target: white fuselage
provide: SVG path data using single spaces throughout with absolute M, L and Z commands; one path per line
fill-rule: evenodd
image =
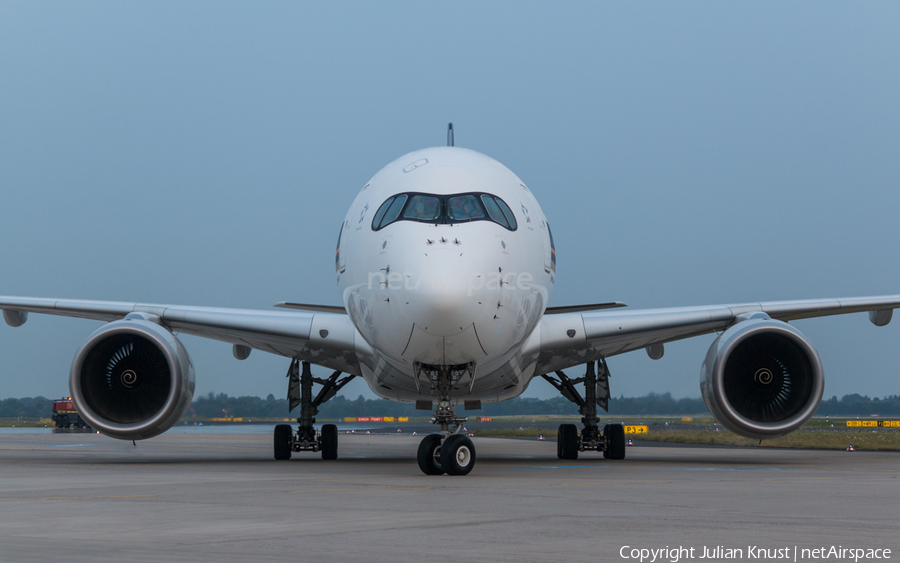
M 453 369 L 450 397 L 455 402 L 470 400 L 495 401 L 519 395 L 533 375 L 533 359 L 520 355 L 525 344 L 534 334 L 549 299 L 555 276 L 555 255 L 549 226 L 534 196 L 518 177 L 497 161 L 474 151 L 453 147 L 436 147 L 409 153 L 386 166 L 373 177 L 354 200 L 342 225 L 336 258 L 337 282 L 345 309 L 373 354 L 372 366 L 363 366 L 363 374 L 376 394 L 396 400 L 434 399 L 438 394 L 433 374 L 441 367 Z M 502 199 L 514 216 L 514 222 L 490 219 L 498 213 L 491 197 Z M 388 207 L 378 216 L 379 207 L 396 195 L 398 211 L 407 201 L 407 208 L 392 222 L 386 221 L 397 213 Z M 440 200 L 442 207 L 429 205 Z

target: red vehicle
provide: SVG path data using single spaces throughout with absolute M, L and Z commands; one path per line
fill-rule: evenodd
M 71 397 L 64 397 L 59 400 L 53 402 L 52 409 L 51 418 L 54 422 L 57 428 L 68 428 L 73 425 L 76 428 L 89 428 L 90 426 L 81 418 L 76 409 Z

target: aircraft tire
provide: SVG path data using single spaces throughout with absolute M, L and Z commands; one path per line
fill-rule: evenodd
M 293 432 L 291 426 L 286 424 L 275 425 L 274 434 L 274 460 L 287 460 L 291 458 L 291 441 Z
M 605 442 L 605 447 L 602 453 L 605 459 L 610 459 L 610 453 L 611 455 L 610 446 L 611 443 L 609 438 L 610 434 L 610 424 L 606 424 L 603 429 L 603 435 Z
M 574 460 L 578 458 L 578 440 L 577 427 L 573 424 L 562 424 L 559 426 L 557 443 L 558 459 L 567 459 Z
M 337 426 L 333 424 L 327 424 L 322 426 L 321 433 L 321 444 L 322 460 L 335 460 L 338 456 L 338 435 Z
M 417 454 L 417 460 L 420 470 L 427 475 L 442 475 L 444 472 L 439 463 L 439 457 L 441 445 L 441 434 L 430 434 L 422 439 L 419 446 Z
M 445 470 L 448 475 L 466 475 L 470 473 L 475 464 L 476 458 L 474 443 L 466 436 L 457 434 L 451 436 L 446 439 L 441 447 L 440 458 L 441 456 L 441 467 Z
M 623 425 L 619 424 L 607 424 L 604 430 L 604 435 L 608 436 L 607 442 L 608 446 L 604 453 L 604 457 L 615 460 L 620 460 L 625 459 L 626 447 L 626 442 Z

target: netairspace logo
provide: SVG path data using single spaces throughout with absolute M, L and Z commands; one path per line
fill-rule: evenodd
M 672 563 L 689 560 L 718 560 L 733 559 L 794 561 L 792 562 L 834 560 L 851 561 L 886 560 L 891 558 L 892 550 L 882 548 L 851 548 L 839 546 L 808 548 L 796 546 L 772 547 L 749 546 L 736 548 L 721 546 L 677 547 L 649 548 L 635 547 L 626 545 L 621 547 L 619 554 L 622 559 L 634 560 L 643 563 L 667 562 Z
M 424 270 L 419 273 L 389 271 L 369 272 L 368 277 L 368 289 L 381 288 L 392 290 L 455 290 L 460 291 L 465 290 L 470 297 L 474 291 L 482 289 L 493 290 L 513 289 L 530 290 L 534 285 L 533 275 L 529 272 L 518 272 L 464 273 Z

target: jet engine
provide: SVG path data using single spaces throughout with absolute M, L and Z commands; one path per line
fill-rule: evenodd
M 75 356 L 70 375 L 70 393 L 80 415 L 96 430 L 111 437 L 128 440 L 151 438 L 166 431 L 178 421 L 190 405 L 195 386 L 193 365 L 183 345 L 170 331 L 140 314 L 131 314 L 123 320 L 111 322 L 93 333 Z
M 783 436 L 801 427 L 815 412 L 821 401 L 824 389 L 824 376 L 820 358 L 812 344 L 799 330 L 784 322 L 773 320 L 763 313 L 755 313 L 752 317 L 735 324 L 716 339 L 709 350 L 701 371 L 701 394 L 709 410 L 721 424 L 733 432 L 752 439 L 765 439 Z

